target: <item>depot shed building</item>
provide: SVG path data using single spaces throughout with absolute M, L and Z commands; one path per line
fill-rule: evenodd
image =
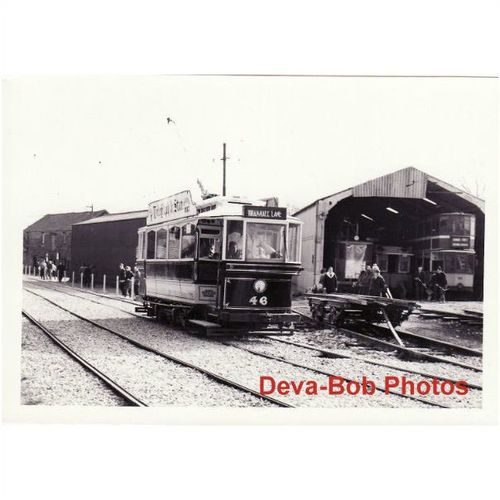
M 484 259 L 484 201 L 424 172 L 412 167 L 408 167 L 363 183 L 317 200 L 293 214 L 304 222 L 302 236 L 302 262 L 304 269 L 297 281 L 298 292 L 303 292 L 318 282 L 322 269 L 332 265 L 338 277 L 340 291 L 352 291 L 361 270 L 367 264 L 377 263 L 394 297 L 407 298 L 413 297 L 415 282 L 413 276 L 418 266 L 422 266 L 428 283 L 433 271 L 442 266 L 447 275 L 449 292 L 465 298 L 482 299 Z
M 111 214 L 72 225 L 72 269 L 78 276 L 81 266 L 92 267 L 95 283 L 102 283 L 102 278 L 105 273 L 111 287 L 118 272 L 119 264 L 123 263 L 132 267 L 135 262 L 139 228 L 146 225 L 147 210 Z

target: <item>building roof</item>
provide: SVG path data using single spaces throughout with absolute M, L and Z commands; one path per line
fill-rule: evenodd
M 139 211 L 135 211 L 119 213 L 109 214 L 87 220 L 80 222 L 75 223 L 75 225 L 93 224 L 100 223 L 128 220 L 147 218 L 148 214 L 148 210 L 143 210 Z
M 42 232 L 59 231 L 70 231 L 73 224 L 98 217 L 109 213 L 105 210 L 98 210 L 96 211 L 76 212 L 53 214 L 48 214 L 26 228 L 25 231 L 38 231 Z
M 455 187 L 450 184 L 413 167 L 408 167 L 385 175 L 380 176 L 339 192 L 318 199 L 294 213 L 295 216 L 310 208 L 319 202 L 342 194 L 341 198 L 352 196 L 360 197 L 369 196 L 375 197 L 380 196 L 387 196 L 411 198 L 424 198 L 428 181 L 472 204 L 484 212 L 485 208 L 485 204 L 484 200 Z M 403 182 L 408 177 L 413 179 L 407 183 Z M 402 187 L 407 188 L 405 193 L 400 192 Z

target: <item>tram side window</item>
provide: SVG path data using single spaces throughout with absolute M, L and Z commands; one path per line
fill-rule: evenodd
M 154 259 L 155 257 L 155 240 L 156 232 L 154 231 L 149 231 L 147 234 L 147 256 L 146 254 L 147 259 Z
M 293 262 L 300 262 L 299 251 L 299 236 L 300 232 L 299 229 L 300 226 L 296 224 L 289 224 L 288 241 L 288 261 Z
M 179 259 L 180 255 L 180 227 L 176 226 L 169 227 L 168 240 L 168 259 Z
M 166 229 L 161 229 L 157 231 L 156 248 L 156 258 L 159 259 L 165 259 L 167 256 L 167 233 Z
M 401 255 L 399 261 L 399 273 L 406 273 L 410 272 L 410 256 L 406 255 L 407 256 Z
M 267 260 L 284 261 L 285 237 L 285 226 L 280 224 L 254 223 L 247 223 L 246 248 L 246 253 L 247 259 L 254 260 Z
M 241 260 L 243 257 L 243 221 L 233 220 L 229 220 L 227 223 L 227 237 L 226 258 L 229 259 Z
M 182 227 L 181 250 L 181 258 L 194 258 L 195 252 L 195 244 L 196 240 L 195 233 L 195 224 L 187 224 Z
M 215 260 L 220 259 L 221 253 L 221 241 L 220 236 L 216 236 L 212 237 L 200 236 L 200 242 L 199 257 L 202 259 L 211 259 Z
M 136 250 L 136 259 L 140 260 L 140 259 L 144 258 L 144 233 L 138 233 L 138 244 Z

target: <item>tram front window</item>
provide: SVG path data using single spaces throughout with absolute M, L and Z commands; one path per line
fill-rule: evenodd
M 252 223 L 247 223 L 246 242 L 246 258 L 249 260 L 263 260 L 284 261 L 284 255 L 285 243 L 284 238 L 285 230 L 285 226 L 280 224 Z
M 474 256 L 470 254 L 451 253 L 444 255 L 444 269 L 445 273 L 472 274 L 474 265 Z
M 243 257 L 242 247 L 243 245 L 243 221 L 237 220 L 228 220 L 227 225 L 227 239 L 226 254 L 226 258 L 232 260 L 241 260 Z

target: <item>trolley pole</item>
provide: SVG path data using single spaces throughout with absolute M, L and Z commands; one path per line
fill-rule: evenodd
M 103 293 L 106 293 L 106 276 L 104 273 L 103 278 Z
M 223 165 L 223 186 L 222 195 L 225 196 L 226 196 L 226 159 L 227 161 L 226 152 L 226 143 L 223 143 L 223 155 L 222 159 Z

